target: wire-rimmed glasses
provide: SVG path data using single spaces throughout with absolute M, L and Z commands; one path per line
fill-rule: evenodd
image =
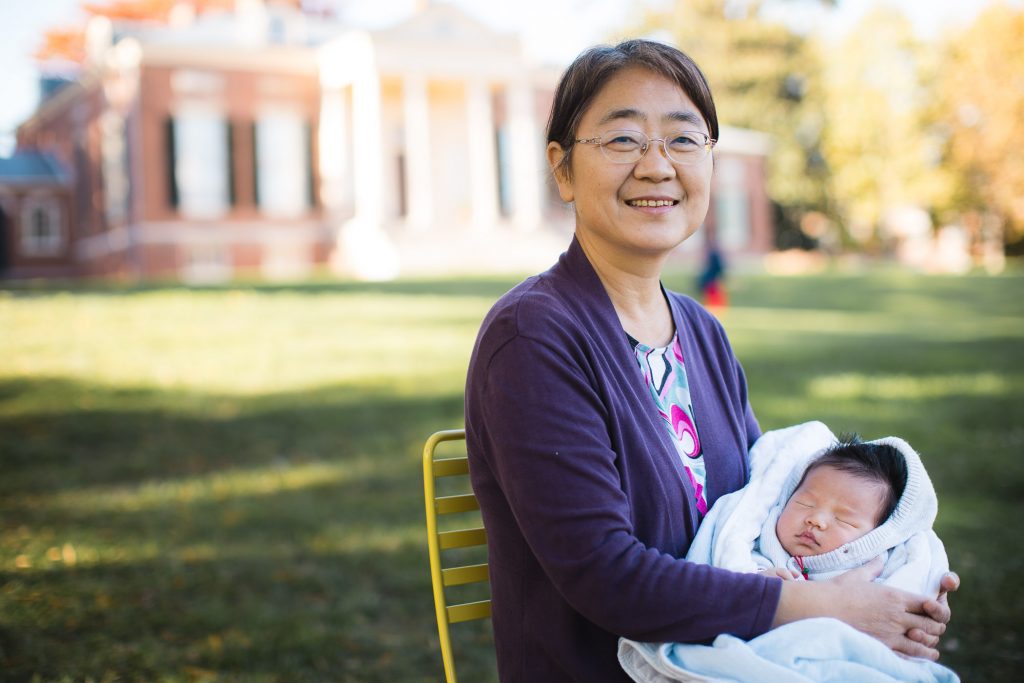
M 673 162 L 681 164 L 696 164 L 706 158 L 717 141 L 699 131 L 679 131 L 662 138 L 650 138 L 642 132 L 633 130 L 613 130 L 601 136 L 584 139 L 576 139 L 575 143 L 597 145 L 610 162 L 620 164 L 629 164 L 638 162 L 646 153 L 653 143 L 661 142 L 667 158 Z

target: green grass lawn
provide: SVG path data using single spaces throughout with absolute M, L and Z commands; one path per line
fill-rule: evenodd
M 419 456 L 422 441 L 432 430 L 461 426 L 464 372 L 477 326 L 491 303 L 514 282 L 502 280 L 445 281 L 216 288 L 0 289 L 0 680 L 49 681 L 432 681 L 443 680 L 426 561 Z M 1024 661 L 1021 625 L 1024 621 L 1024 557 L 1014 524 L 1024 519 L 1024 275 L 954 278 L 912 276 L 888 271 L 865 276 L 835 275 L 779 279 L 756 276 L 731 280 L 732 305 L 723 319 L 749 375 L 754 406 L 766 430 L 814 418 L 868 438 L 899 434 L 921 451 L 940 495 L 938 531 L 965 583 L 953 600 L 954 621 L 944 641 L 944 659 L 967 681 L 1015 680 Z M 486 623 L 453 626 L 463 681 L 493 680 L 493 649 Z M 692 279 L 682 274 L 666 284 L 687 292 Z

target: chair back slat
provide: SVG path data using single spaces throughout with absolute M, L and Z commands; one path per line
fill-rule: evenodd
M 484 582 L 489 580 L 488 569 L 488 564 L 482 564 L 463 566 L 444 569 L 442 571 L 443 582 L 445 586 L 453 586 L 474 583 Z
M 479 504 L 474 494 L 461 494 L 457 495 L 440 497 L 435 498 L 435 505 L 437 513 L 441 515 L 472 511 L 479 509 Z
M 481 546 L 487 544 L 486 533 L 483 527 L 454 531 L 439 532 L 440 549 L 445 550 L 451 549 Z
M 464 456 L 463 457 L 439 459 L 433 461 L 433 473 L 434 477 L 443 477 L 463 475 L 467 475 L 469 471 L 468 466 L 468 457 Z
M 488 618 L 491 616 L 491 604 L 490 600 L 475 602 L 449 606 L 447 609 L 448 621 L 451 623 L 458 623 L 472 620 Z

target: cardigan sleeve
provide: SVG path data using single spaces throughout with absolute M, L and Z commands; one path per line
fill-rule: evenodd
M 489 537 L 520 534 L 552 583 L 572 608 L 608 632 L 638 640 L 696 642 L 727 632 L 748 639 L 769 629 L 781 590 L 781 582 L 758 575 L 740 574 L 689 562 L 643 544 L 635 534 L 630 518 L 630 503 L 620 480 L 621 455 L 612 450 L 607 407 L 588 369 L 566 346 L 515 334 L 490 354 L 470 382 L 477 387 L 467 406 L 467 420 L 477 425 L 482 452 L 515 521 L 507 529 L 488 529 Z

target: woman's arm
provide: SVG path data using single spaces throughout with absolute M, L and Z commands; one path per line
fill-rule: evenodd
M 816 617 L 834 617 L 881 641 L 895 651 L 906 655 L 937 660 L 939 655 L 937 647 L 939 637 L 944 633 L 949 616 L 948 606 L 941 600 L 934 600 L 872 582 L 880 570 L 882 561 L 876 560 L 860 568 L 850 571 L 830 582 L 783 581 L 781 598 L 773 623 L 773 627 L 801 619 Z M 949 591 L 952 581 L 943 581 Z
M 750 638 L 768 630 L 779 588 L 765 576 L 740 574 L 684 561 L 647 539 L 640 540 L 633 520 L 635 500 L 629 497 L 623 477 L 649 476 L 652 456 L 645 451 L 621 452 L 612 441 L 609 424 L 616 425 L 587 363 L 579 357 L 584 351 L 519 335 L 503 342 L 487 359 L 486 372 L 472 378 L 467 396 L 467 438 L 478 460 L 471 459 L 471 472 L 476 466 L 475 485 L 484 510 L 489 539 L 509 552 L 505 567 L 538 565 L 562 599 L 587 619 L 607 631 L 635 639 L 690 642 L 709 639 L 724 631 Z M 682 512 L 665 510 L 645 519 L 650 537 L 668 537 L 670 527 L 684 534 Z M 645 496 L 678 496 L 676 474 L 673 479 L 656 485 Z

